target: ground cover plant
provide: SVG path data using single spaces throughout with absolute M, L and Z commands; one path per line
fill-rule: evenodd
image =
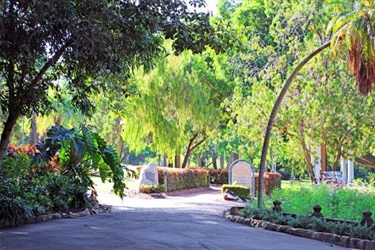
M 241 212 L 244 217 L 262 220 L 271 222 L 277 224 L 290 226 L 296 228 L 309 229 L 318 232 L 324 232 L 331 233 L 344 236 L 349 236 L 355 238 L 374 240 L 375 238 L 375 233 L 374 226 L 370 227 L 366 225 L 362 225 L 359 223 L 355 224 L 346 222 L 342 222 L 340 223 L 328 221 L 324 218 L 318 218 L 313 216 L 307 215 L 299 215 L 294 218 L 291 216 L 284 216 L 282 213 L 276 212 L 271 209 L 261 209 L 256 207 L 251 203 L 247 203 L 245 209 L 242 209 Z
M 122 197 L 125 186 L 123 179 L 124 170 L 120 164 L 116 153 L 98 134 L 83 126 L 79 129 L 67 129 L 61 126 L 54 126 L 48 131 L 46 140 L 42 143 L 19 146 L 13 145 L 8 146 L 7 155 L 0 169 L 0 221 L 4 220 L 8 225 L 18 225 L 26 218 L 52 212 L 62 212 L 67 213 L 80 211 L 95 204 L 95 198 L 88 195 L 88 190 L 94 188 L 94 183 L 91 178 L 91 172 L 98 172 L 102 181 L 108 180 L 113 182 L 113 191 Z
M 312 207 L 319 204 L 322 208 L 322 214 L 327 218 L 335 218 L 343 220 L 355 221 L 359 222 L 362 218 L 362 212 L 366 210 L 374 210 L 375 206 L 375 191 L 373 188 L 361 189 L 339 185 L 330 185 L 326 184 L 316 185 L 301 185 L 296 183 L 286 188 L 278 189 L 274 190 L 270 196 L 265 199 L 265 203 L 266 207 L 273 207 L 272 202 L 278 200 L 282 202 L 281 205 L 283 212 L 299 214 L 304 215 L 311 214 L 313 210 Z

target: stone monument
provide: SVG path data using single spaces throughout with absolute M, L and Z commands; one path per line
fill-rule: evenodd
M 148 165 L 143 167 L 140 172 L 138 185 L 137 192 L 139 193 L 141 190 L 141 186 L 144 185 L 159 185 L 158 176 L 158 172 L 156 167 L 154 163 L 149 163 Z

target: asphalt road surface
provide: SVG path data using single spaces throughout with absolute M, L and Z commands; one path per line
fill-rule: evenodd
M 242 225 L 228 221 L 221 216 L 222 212 L 226 209 L 240 204 L 233 202 L 224 201 L 217 190 L 209 190 L 195 193 L 187 193 L 177 196 L 169 196 L 164 199 L 152 199 L 130 198 L 120 199 L 111 194 L 99 194 L 100 203 L 112 205 L 112 213 L 69 219 L 58 219 L 42 223 L 25 225 L 15 228 L 6 228 L 0 229 L 0 250 L 17 249 L 54 250 L 67 249 L 71 250 L 112 249 L 180 249 L 241 250 L 250 249 L 311 250 L 345 249 L 338 246 L 314 240 Z

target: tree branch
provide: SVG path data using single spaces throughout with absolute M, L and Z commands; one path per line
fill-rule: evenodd
M 190 151 L 194 150 L 196 148 L 202 144 L 208 137 L 207 135 L 203 135 L 205 136 L 191 148 Z
M 53 66 L 60 58 L 65 51 L 68 46 L 68 43 L 66 43 L 59 49 L 57 51 L 44 65 L 39 72 L 31 82 L 27 89 L 26 88 L 25 93 L 21 101 L 20 106 L 23 106 L 26 102 L 33 91 L 34 88 L 37 87 L 41 80 L 43 76 L 51 66 Z

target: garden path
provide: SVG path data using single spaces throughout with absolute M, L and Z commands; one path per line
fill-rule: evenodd
M 63 249 L 178 249 L 224 249 L 242 250 L 249 249 L 286 249 L 290 250 L 297 249 L 317 250 L 334 249 L 344 249 L 338 246 L 313 240 L 265 230 L 260 228 L 253 228 L 230 222 L 222 217 L 223 210 L 240 204 L 233 202 L 223 201 L 219 190 L 208 189 L 197 192 L 170 194 L 166 199 L 149 199 L 133 197 L 127 197 L 122 200 L 112 194 L 106 193 L 99 194 L 100 203 L 105 203 L 113 206 L 111 213 L 71 219 L 55 220 L 39 224 L 26 225 L 16 228 L 0 229 L 0 249 L 52 249 L 56 250 Z

